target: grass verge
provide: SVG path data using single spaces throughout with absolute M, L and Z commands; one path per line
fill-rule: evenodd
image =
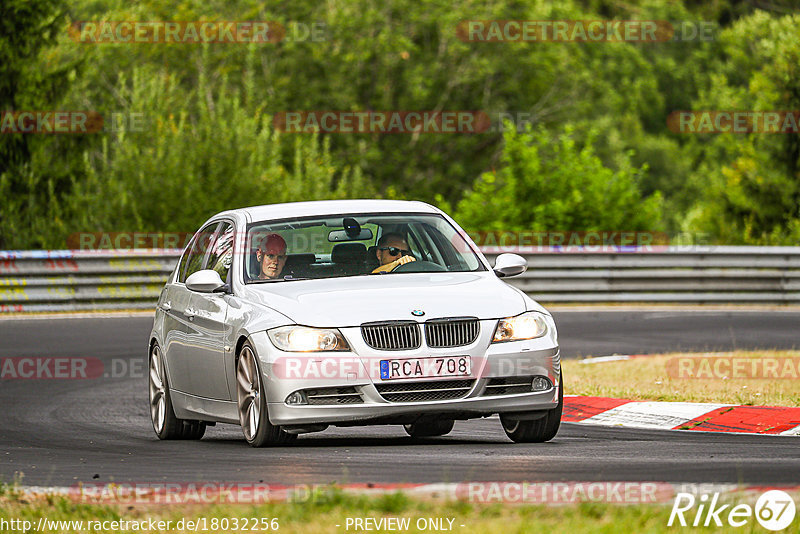
M 567 394 L 659 401 L 713 402 L 751 405 L 800 406 L 800 351 L 738 351 L 725 353 L 675 353 L 637 357 L 626 360 L 597 363 L 583 363 L 579 360 L 562 360 L 564 370 Z
M 127 528 L 115 528 L 109 522 L 96 532 L 143 532 L 148 528 L 132 528 L 131 522 L 153 521 L 170 521 L 168 528 L 158 527 L 162 532 L 187 532 L 195 530 L 186 527 L 186 520 L 199 521 L 208 528 L 198 527 L 198 532 L 252 532 L 327 533 L 376 531 L 385 532 L 398 529 L 369 529 L 348 527 L 348 519 L 409 518 L 407 532 L 433 532 L 435 528 L 417 529 L 418 521 L 436 519 L 451 532 L 476 533 L 530 533 L 553 532 L 588 533 L 616 533 L 622 528 L 630 532 L 674 532 L 675 527 L 666 526 L 672 507 L 662 504 L 631 504 L 583 503 L 554 506 L 532 505 L 473 504 L 463 501 L 434 501 L 411 498 L 400 492 L 376 497 L 349 494 L 333 489 L 318 493 L 310 501 L 270 503 L 255 505 L 228 504 L 224 505 L 155 504 L 99 504 L 78 502 L 63 496 L 42 496 L 32 497 L 9 486 L 0 487 L 0 518 L 29 521 L 35 531 L 41 517 L 47 518 L 49 528 L 43 528 L 38 532 L 91 532 L 88 521 L 128 521 Z M 234 528 L 233 523 L 237 517 L 241 523 L 245 518 L 263 518 L 258 528 Z M 81 529 L 75 524 L 59 526 L 52 521 L 83 521 Z M 735 529 L 689 529 L 693 531 L 742 532 Z M 183 519 L 184 528 L 176 528 Z

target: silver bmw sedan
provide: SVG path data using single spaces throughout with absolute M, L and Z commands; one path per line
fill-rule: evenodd
M 446 435 L 456 421 L 499 414 L 504 432 L 514 442 L 544 442 L 556 436 L 562 415 L 563 392 L 557 331 L 552 316 L 539 304 L 501 279 L 525 272 L 526 260 L 516 254 L 500 254 L 492 267 L 465 232 L 443 211 L 419 201 L 356 200 L 288 203 L 225 211 L 209 219 L 194 235 L 160 295 L 149 342 L 149 401 L 153 428 L 160 439 L 200 439 L 210 423 L 240 424 L 247 443 L 257 447 L 291 442 L 298 434 L 321 431 L 330 426 L 401 424 L 412 438 Z

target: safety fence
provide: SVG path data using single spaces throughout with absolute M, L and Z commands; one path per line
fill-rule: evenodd
M 507 281 L 543 303 L 739 303 L 800 304 L 800 247 L 656 247 L 645 249 L 617 247 L 600 251 L 551 248 L 512 249 L 488 248 L 482 250 L 492 264 L 498 254 L 508 251 L 518 253 L 527 259 L 528 271 Z M 16 312 L 127 309 L 152 309 L 160 291 L 178 259 L 180 251 L 149 249 L 117 251 L 0 251 L 0 313 Z
M 694 247 L 654 247 L 642 250 L 620 247 L 612 252 L 562 251 L 516 250 L 528 260 L 528 271 L 508 281 L 542 302 L 691 303 L 748 303 L 785 304 L 800 303 L 800 247 Z M 484 249 L 484 253 L 492 264 L 500 249 Z
M 20 251 L 0 252 L 0 313 L 38 311 L 100 310 L 121 309 L 152 309 L 165 282 L 178 260 L 180 250 L 150 250 L 108 251 Z

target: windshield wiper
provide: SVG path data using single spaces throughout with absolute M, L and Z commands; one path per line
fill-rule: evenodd
M 292 281 L 309 280 L 310 278 L 299 277 L 295 277 L 291 275 L 287 275 L 281 278 L 267 279 L 253 279 L 248 283 L 266 283 L 288 281 Z

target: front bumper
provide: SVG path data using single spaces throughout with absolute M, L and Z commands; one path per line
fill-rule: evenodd
M 557 406 L 559 385 L 542 392 L 502 396 L 482 397 L 467 397 L 455 400 L 399 403 L 385 401 L 377 402 L 368 401 L 363 404 L 357 404 L 329 406 L 312 406 L 306 405 L 290 406 L 282 402 L 269 403 L 268 407 L 270 422 L 275 425 L 300 425 L 323 424 L 346 425 L 378 423 L 405 423 L 423 415 L 439 416 L 443 418 L 464 419 L 482 417 L 498 413 L 527 412 L 553 409 Z
M 275 348 L 263 332 L 252 336 L 262 365 L 270 422 L 275 425 L 310 425 L 319 424 L 350 425 L 404 422 L 423 415 L 460 419 L 474 418 L 499 413 L 524 412 L 548 410 L 556 407 L 560 385 L 560 353 L 555 338 L 548 336 L 539 339 L 495 344 L 484 334 L 470 346 L 445 349 L 422 348 L 411 351 L 375 351 L 364 344 L 357 329 L 341 329 L 351 346 L 352 352 L 303 354 L 282 352 Z M 384 381 L 380 379 L 377 361 L 388 358 L 395 359 L 469 355 L 472 360 L 472 375 L 463 379 L 470 380 L 469 390 L 455 399 L 400 402 L 387 400 L 376 387 L 390 382 L 394 384 L 426 382 L 432 384 L 454 379 L 449 377 Z M 347 388 L 358 393 L 361 402 L 327 405 L 287 404 L 286 399 L 292 392 L 310 389 Z M 488 386 L 496 378 L 545 376 L 553 386 L 543 391 L 506 394 L 490 394 Z M 493 333 L 493 328 L 481 328 L 483 332 Z

